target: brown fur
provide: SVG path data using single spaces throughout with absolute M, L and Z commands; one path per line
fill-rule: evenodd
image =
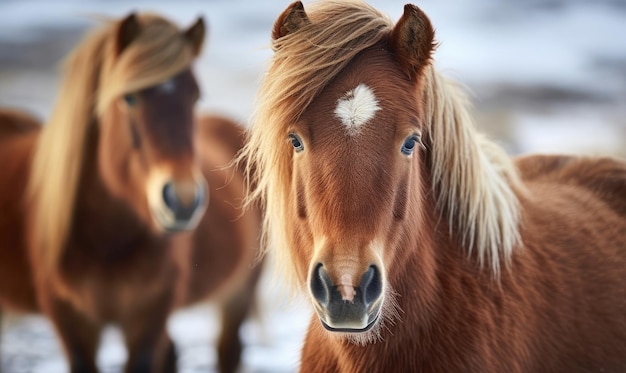
M 432 46 L 434 42 L 427 17 L 410 5 L 397 25 L 389 23 L 375 44 L 369 44 L 369 28 L 381 15 L 360 2 L 327 1 L 307 13 L 311 22 L 275 41 L 276 55 L 260 90 L 257 116 L 243 154 L 258 172 L 252 196 L 266 203 L 265 235 L 295 287 L 308 293 L 315 311 L 303 346 L 301 372 L 621 372 L 626 370 L 626 165 L 623 160 L 531 155 L 512 161 L 501 149 L 475 131 L 463 93 L 435 72 L 423 50 L 412 55 L 410 45 Z M 331 332 L 322 327 L 333 311 L 319 295 L 351 284 L 358 293 L 361 275 L 373 266 L 379 268 L 384 289 L 379 317 L 369 332 L 360 328 Z M 338 99 L 360 83 L 373 90 L 379 109 L 356 135 L 348 135 L 334 112 Z M 410 136 L 420 136 L 425 145 L 408 156 L 399 151 Z M 298 134 L 304 149 L 296 153 L 289 140 L 289 134 Z M 360 49 L 341 49 L 344 43 L 353 43 L 361 37 L 368 39 Z M 285 89 L 301 84 L 291 95 Z M 276 22 L 291 18 L 283 13 Z
M 252 304 L 260 267 L 252 268 L 257 249 L 259 214 L 255 209 L 242 211 L 240 207 L 245 194 L 242 173 L 229 164 L 243 144 L 243 129 L 226 118 L 210 117 L 194 120 L 193 107 L 199 90 L 189 65 L 201 48 L 204 26 L 201 21 L 182 33 L 166 20 L 155 15 L 132 15 L 119 22 L 111 23 L 87 38 L 70 59 L 65 92 L 71 98 L 81 96 L 68 104 L 61 95 L 53 118 L 41 129 L 35 120 L 17 112 L 0 111 L 0 163 L 4 164 L 0 177 L 0 306 L 14 309 L 41 312 L 51 320 L 64 346 L 72 372 L 96 371 L 95 355 L 101 329 L 110 322 L 120 325 L 129 351 L 126 371 L 172 372 L 176 370 L 175 350 L 165 330 L 166 318 L 177 308 L 212 297 L 222 304 L 224 322 L 218 349 L 220 371 L 233 373 L 238 365 L 241 351 L 238 329 Z M 150 215 L 145 186 L 152 169 L 171 170 L 171 177 L 180 179 L 200 173 L 208 184 L 209 207 L 194 231 L 165 233 Z M 158 85 L 171 77 L 179 96 L 160 94 Z M 139 68 L 138 76 L 121 69 L 141 66 L 143 58 L 156 58 L 147 62 L 154 71 Z M 68 213 L 67 221 L 47 221 L 54 217 L 50 205 Z M 140 52 L 143 42 L 157 53 Z M 73 165 L 53 163 L 65 156 Z M 66 148 L 57 148 L 46 141 L 60 141 Z M 167 39 L 167 48 L 154 44 L 163 38 Z M 167 74 L 154 68 L 162 62 Z M 174 53 L 175 59 L 167 59 L 162 53 Z M 59 105 L 73 105 L 70 112 Z M 123 101 L 130 94 L 133 104 Z
M 0 277 L 0 304 L 28 311 L 36 310 L 37 306 L 30 266 L 29 267 L 25 240 L 24 203 L 23 199 L 15 197 L 22 195 L 27 183 L 31 153 L 36 141 L 40 129 L 40 125 L 38 120 L 21 112 L 13 110 L 0 110 L 0 159 L 3 163 L 0 186 L 0 250 L 1 264 Z

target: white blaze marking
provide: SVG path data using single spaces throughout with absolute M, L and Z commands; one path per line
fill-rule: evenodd
M 338 286 L 340 292 L 342 296 L 342 300 L 353 301 L 354 297 L 356 294 L 352 281 L 352 276 L 345 274 L 341 276 L 339 285 Z
M 373 118 L 375 114 L 379 109 L 378 102 L 372 90 L 366 85 L 361 83 L 354 89 L 346 93 L 343 97 L 338 100 L 337 106 L 334 112 L 336 116 L 340 119 L 347 130 L 349 135 L 353 136 L 359 133 L 360 127 Z

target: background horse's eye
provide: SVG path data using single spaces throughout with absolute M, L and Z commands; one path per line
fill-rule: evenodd
M 413 152 L 417 143 L 419 140 L 417 136 L 413 135 L 409 137 L 408 137 L 403 144 L 401 150 L 402 153 L 406 155 L 411 155 Z
M 135 106 L 137 103 L 137 98 L 135 94 L 125 94 L 124 96 L 124 100 L 128 106 Z
M 294 148 L 296 152 L 300 152 L 304 150 L 304 147 L 302 141 L 298 135 L 293 133 L 290 133 L 289 136 L 291 143 Z

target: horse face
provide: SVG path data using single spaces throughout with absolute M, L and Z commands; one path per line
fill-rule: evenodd
M 188 68 L 178 74 L 158 83 L 133 92 L 127 92 L 114 100 L 102 114 L 100 120 L 98 159 L 100 175 L 104 183 L 112 194 L 126 201 L 148 225 L 158 232 L 191 229 L 195 227 L 206 209 L 208 189 L 196 158 L 193 139 L 195 130 L 194 117 L 194 108 L 199 95 L 199 88 L 192 71 Z M 114 49 L 116 58 L 123 58 L 125 51 L 131 48 L 136 40 L 146 41 L 142 37 L 143 26 L 135 15 L 131 14 L 119 23 L 116 30 Z M 204 38 L 205 28 L 203 19 L 199 18 L 193 25 L 179 34 L 194 58 L 200 53 Z
M 299 273 L 306 273 L 309 291 L 317 313 L 325 328 L 332 331 L 351 332 L 367 331 L 374 326 L 386 307 L 390 307 L 388 278 L 389 268 L 401 252 L 403 238 L 397 226 L 405 223 L 408 215 L 419 213 L 420 195 L 411 194 L 421 188 L 420 173 L 422 125 L 418 113 L 415 84 L 406 77 L 397 61 L 378 45 L 358 56 L 313 101 L 287 136 L 293 149 L 293 164 L 290 221 L 294 221 L 291 246 L 304 258 Z
M 194 228 L 206 208 L 208 189 L 196 159 L 193 140 L 195 130 L 194 117 L 194 107 L 200 91 L 194 76 L 189 69 L 160 84 L 124 95 L 104 117 L 101 127 L 100 153 L 99 162 L 103 177 L 113 193 L 124 198 L 158 231 L 171 231 Z

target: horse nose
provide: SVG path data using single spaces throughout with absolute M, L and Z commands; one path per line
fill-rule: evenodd
M 379 270 L 372 264 L 363 276 L 359 285 L 363 292 L 363 298 L 365 303 L 367 307 L 371 306 L 374 303 L 381 297 L 382 293 L 382 281 Z
M 331 292 L 333 291 L 334 285 L 327 272 L 320 262 L 315 269 L 312 274 L 311 281 L 311 290 L 312 294 L 317 301 L 324 307 L 328 306 L 330 300 Z
M 380 271 L 375 265 L 371 265 L 362 276 L 357 287 L 348 286 L 341 278 L 339 284 L 335 284 L 322 263 L 319 263 L 312 272 L 310 282 L 311 294 L 318 304 L 317 311 L 324 326 L 331 331 L 351 331 L 355 332 L 369 330 L 377 319 L 383 293 L 383 284 Z
M 205 190 L 204 185 L 192 181 L 182 182 L 169 181 L 163 186 L 162 195 L 163 201 L 165 205 L 172 213 L 177 222 L 186 222 L 191 220 L 198 209 L 205 204 Z
M 164 185 L 163 190 L 163 199 L 165 203 L 166 206 L 172 210 L 176 209 L 178 204 L 176 195 L 174 187 L 172 182 L 169 182 Z

